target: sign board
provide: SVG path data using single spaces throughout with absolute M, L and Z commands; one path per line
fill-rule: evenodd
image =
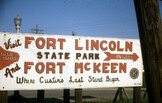
M 123 39 L 107 38 L 89 37 L 63 36 L 53 35 L 27 34 L 5 33 L 0 33 L 0 90 L 29 90 L 46 89 L 85 88 L 96 88 L 119 87 L 129 87 L 142 86 L 142 61 L 141 50 L 139 40 L 135 39 Z

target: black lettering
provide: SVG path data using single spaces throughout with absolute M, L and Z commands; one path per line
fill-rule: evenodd
M 56 56 L 55 52 L 53 52 L 51 58 L 51 59 L 55 58 L 53 59 L 57 59 Z
M 95 53 L 95 59 L 99 59 L 99 54 L 97 53 Z
M 58 54 L 60 57 L 58 58 L 62 59 L 62 57 L 63 53 L 59 52 Z
M 48 58 L 49 52 L 45 52 L 44 54 L 45 54 L 47 60 Z
M 93 53 L 89 53 L 89 59 L 92 59 L 93 61 Z
M 21 40 L 19 39 L 15 40 L 15 43 L 11 43 L 10 39 L 11 41 L 11 38 L 9 38 L 7 42 L 4 43 L 6 49 L 13 48 L 23 45 L 19 42 Z
M 43 80 L 41 80 L 45 78 L 41 76 L 39 80 L 40 83 L 43 83 Z
M 76 53 L 76 58 L 77 60 L 80 56 L 81 58 L 81 53 Z
M 65 59 L 69 59 L 70 57 L 69 58 L 70 53 L 65 53 Z
M 40 52 L 37 53 L 37 58 L 40 59 L 42 59 L 42 53 Z
M 9 44 L 11 43 L 10 40 L 12 38 L 9 38 L 7 43 L 5 42 L 4 44 L 6 49 L 9 49 Z
M 85 52 L 83 55 L 83 59 L 86 59 L 87 61 L 87 56 Z
M 7 79 L 8 75 L 12 78 L 13 78 L 13 76 L 9 68 L 6 68 L 5 75 Z
M 22 84 L 23 82 L 23 76 L 22 78 L 18 78 L 17 76 L 16 81 L 17 84 Z

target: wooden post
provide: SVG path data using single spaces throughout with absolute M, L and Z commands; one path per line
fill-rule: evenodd
M 70 89 L 64 89 L 64 103 L 70 103 Z
M 133 103 L 141 103 L 141 88 L 139 87 L 134 87 L 133 90 Z
M 44 103 L 44 90 L 38 90 L 37 93 L 37 103 Z
M 158 0 L 134 0 L 135 7 L 136 11 L 137 18 L 139 31 L 140 40 L 141 44 L 142 52 L 144 67 L 145 72 L 147 89 L 148 93 L 149 103 L 162 103 L 160 91 L 162 94 L 162 37 L 160 34 L 160 16 Z
M 129 97 L 125 89 L 123 87 L 123 91 L 127 99 L 127 101 L 129 101 Z
M 113 102 L 114 103 L 117 101 L 117 98 L 119 94 L 119 88 L 118 88 L 115 96 Z
M 123 94 L 121 86 L 119 89 L 119 101 L 121 102 L 125 101 L 123 99 Z
M 129 97 L 127 93 L 123 87 L 119 87 L 113 100 L 113 103 L 116 103 L 117 101 L 117 97 L 119 97 L 119 102 L 124 102 L 123 92 L 125 94 L 127 101 L 129 101 Z
M 0 103 L 8 103 L 8 92 L 6 91 L 0 91 Z
M 82 103 L 82 89 L 75 89 L 75 103 Z
M 21 91 L 15 90 L 13 95 L 11 96 L 11 100 L 14 101 L 18 101 L 22 99 L 22 95 L 21 97 L 20 92 Z

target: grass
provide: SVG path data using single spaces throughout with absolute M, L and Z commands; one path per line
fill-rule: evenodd
M 119 100 L 115 102 L 112 101 L 114 100 L 100 99 L 95 100 L 97 99 L 93 100 L 85 100 L 81 103 L 133 103 L 133 99 L 128 100 L 130 101 L 125 100 L 122 102 L 119 101 Z M 26 100 L 22 102 L 23 101 L 17 101 L 13 102 L 12 100 L 12 102 L 10 101 L 9 103 L 36 103 L 36 100 L 34 99 L 32 100 L 27 100 L 29 101 Z M 60 101 L 52 99 L 46 99 L 44 103 L 63 103 L 63 101 Z M 142 98 L 141 103 L 148 103 L 148 99 L 143 99 Z M 70 103 L 74 103 L 76 102 L 72 102 Z
M 89 99 L 83 99 L 83 102 L 81 103 L 133 103 L 133 99 L 131 99 L 133 98 L 129 99 L 129 101 L 126 99 L 123 100 L 123 102 L 119 101 L 119 100 L 118 98 L 116 102 L 113 102 L 113 99 L 106 99 L 102 98 L 98 99 L 95 98 L 91 99 L 93 98 Z M 15 101 L 11 100 L 10 96 L 9 99 L 8 103 L 36 103 L 37 99 L 35 98 L 23 98 L 19 101 Z M 45 98 L 44 103 L 63 103 L 63 100 L 62 99 L 52 98 Z M 141 98 L 141 103 L 148 103 L 148 99 L 146 97 L 145 99 Z M 72 100 L 71 103 L 75 103 L 75 100 Z
M 113 102 L 113 100 L 99 99 L 100 100 L 90 101 L 83 101 L 83 103 L 133 103 L 133 99 L 128 100 L 130 101 L 126 100 L 123 100 L 123 102 L 119 101 L 119 100 L 115 102 Z M 148 99 L 146 97 L 145 99 L 141 99 L 141 103 L 148 103 Z

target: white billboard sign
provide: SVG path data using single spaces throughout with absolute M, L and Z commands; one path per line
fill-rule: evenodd
M 61 36 L 55 35 L 18 34 L 14 33 L 0 33 L 0 90 L 26 90 L 49 89 L 82 88 L 96 88 L 119 87 L 133 87 L 142 85 L 142 61 L 141 50 L 139 40 L 135 39 L 121 39 L 109 38 L 87 37 Z

